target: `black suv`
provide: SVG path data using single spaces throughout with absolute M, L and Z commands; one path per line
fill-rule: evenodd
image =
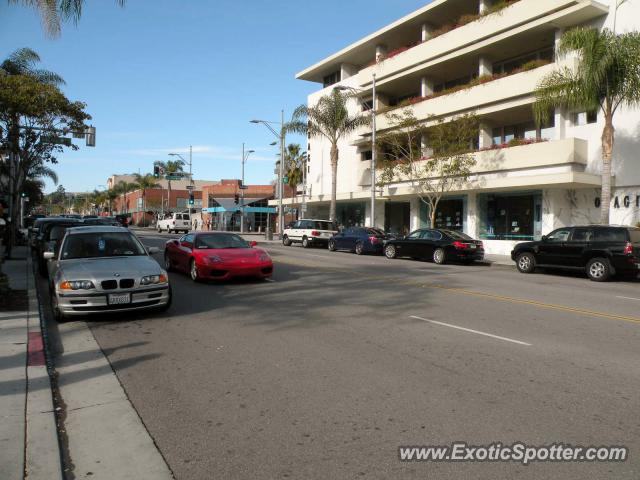
M 517 244 L 511 253 L 511 257 L 516 263 L 518 270 L 523 273 L 531 273 L 538 267 L 583 270 L 592 281 L 606 281 L 614 275 L 629 277 L 636 277 L 640 271 L 640 228 L 620 226 L 610 226 L 596 225 L 592 226 L 566 227 L 555 230 L 538 241 Z

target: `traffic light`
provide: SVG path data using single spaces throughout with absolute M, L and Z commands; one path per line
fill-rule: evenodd
M 153 175 L 155 178 L 159 178 L 160 172 L 160 167 L 158 165 L 154 165 Z
M 240 202 L 240 198 L 239 194 L 235 194 L 234 198 L 234 202 L 237 206 Z
M 193 206 L 195 203 L 194 195 L 192 192 L 189 196 L 189 198 L 188 202 L 190 206 Z

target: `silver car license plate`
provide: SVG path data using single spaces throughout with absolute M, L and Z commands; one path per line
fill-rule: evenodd
M 108 301 L 109 305 L 112 305 L 127 304 L 131 303 L 131 295 L 130 293 L 127 293 L 123 294 L 109 294 L 108 297 Z

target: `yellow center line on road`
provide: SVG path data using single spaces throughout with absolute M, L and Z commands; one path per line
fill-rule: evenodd
M 632 316 L 620 315 L 561 305 L 547 303 L 539 301 L 520 298 L 490 293 L 486 293 L 438 284 L 430 284 L 401 277 L 384 277 L 386 276 L 349 271 L 350 275 L 366 279 L 384 281 L 394 285 L 403 285 L 429 289 L 435 289 L 443 291 L 493 300 L 509 303 L 529 305 L 535 307 L 594 317 L 640 324 L 640 318 Z M 291 261 L 277 259 L 278 262 L 294 265 L 305 266 L 343 273 L 345 272 L 346 268 L 337 268 L 334 266 L 329 267 L 321 264 Z

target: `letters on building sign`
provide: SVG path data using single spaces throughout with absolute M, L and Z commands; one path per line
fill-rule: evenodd
M 625 195 L 622 200 L 622 205 L 626 208 L 630 208 L 632 199 L 630 195 Z M 614 199 L 614 208 L 621 208 L 620 200 L 617 195 Z M 635 195 L 635 207 L 640 208 L 640 195 Z M 600 208 L 601 204 L 601 200 L 600 197 L 596 197 L 594 203 L 596 208 Z

